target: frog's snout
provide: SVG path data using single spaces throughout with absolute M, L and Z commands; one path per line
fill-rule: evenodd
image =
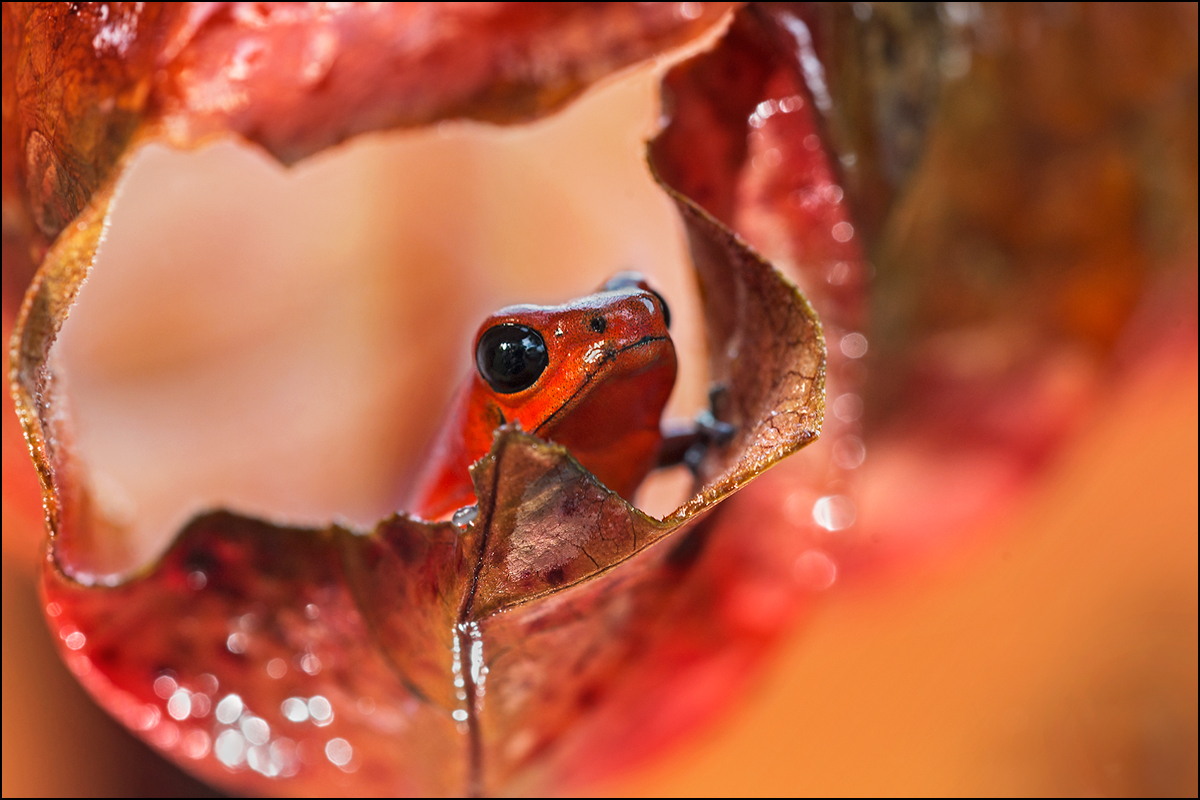
M 669 329 L 671 321 L 670 309 L 663 296 L 651 286 L 644 276 L 637 272 L 631 271 L 623 271 L 617 273 L 601 287 L 601 291 L 617 291 L 629 289 L 638 290 L 649 293 L 654 299 L 661 310 L 665 326 Z

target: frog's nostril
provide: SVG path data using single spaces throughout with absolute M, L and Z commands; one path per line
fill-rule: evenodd
M 593 316 L 590 321 L 589 324 L 592 331 L 598 334 L 603 334 L 607 328 L 606 320 L 601 316 Z

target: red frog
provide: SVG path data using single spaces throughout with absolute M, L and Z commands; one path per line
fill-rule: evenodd
M 456 510 L 476 503 L 468 467 L 489 452 L 497 426 L 518 422 L 523 430 L 566 447 L 578 461 L 610 489 L 628 499 L 652 468 L 681 459 L 689 444 L 707 438 L 693 433 L 674 434 L 665 440 L 659 422 L 676 377 L 677 357 L 668 332 L 669 310 L 663 298 L 637 273 L 618 273 L 596 293 L 560 306 L 517 305 L 502 309 L 484 320 L 475 339 L 476 369 L 458 391 L 433 446 L 429 465 L 406 508 L 416 515 L 433 520 L 449 518 Z

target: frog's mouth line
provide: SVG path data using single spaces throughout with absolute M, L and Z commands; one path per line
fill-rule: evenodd
M 575 399 L 588 388 L 594 377 L 601 373 L 605 367 L 622 354 L 654 342 L 663 341 L 670 341 L 670 336 L 647 336 L 618 349 L 608 351 L 577 389 L 550 415 L 531 432 L 537 436 L 545 427 L 549 425 L 561 414 L 572 405 Z

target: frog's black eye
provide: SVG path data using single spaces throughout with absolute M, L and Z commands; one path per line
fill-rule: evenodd
M 537 331 L 525 326 L 508 323 L 494 326 L 485 331 L 479 341 L 476 353 L 476 364 L 481 377 L 498 393 L 509 394 L 521 391 L 530 387 L 537 381 L 548 365 L 548 352 L 543 338 Z

